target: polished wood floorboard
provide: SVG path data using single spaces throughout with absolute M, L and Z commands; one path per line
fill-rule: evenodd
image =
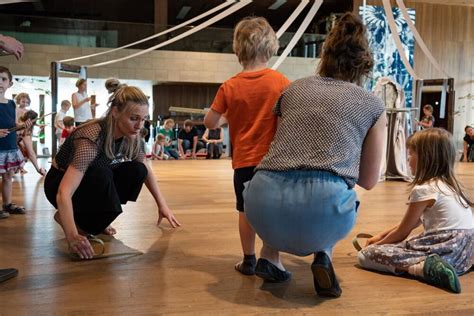
M 20 271 L 18 277 L 0 284 L 0 315 L 47 315 L 51 314 L 96 315 L 139 315 L 184 313 L 209 315 L 234 314 L 452 314 L 474 314 L 474 272 L 460 277 L 463 291 L 460 295 L 452 294 L 419 281 L 365 271 L 356 267 L 356 253 L 351 244 L 352 237 L 358 232 L 377 232 L 398 222 L 405 211 L 407 198 L 407 185 L 403 182 L 381 182 L 371 191 L 357 189 L 361 203 L 357 224 L 349 236 L 338 244 L 334 251 L 334 265 L 343 290 L 342 298 L 330 300 L 321 299 L 314 295 L 310 265 L 312 258 L 283 255 L 284 265 L 293 272 L 293 278 L 288 284 L 263 284 L 259 278 L 242 276 L 232 268 L 241 257 L 232 181 L 232 172 L 229 160 L 199 161 L 155 161 L 151 162 L 167 201 L 182 223 L 182 228 L 171 230 L 167 224 L 156 227 L 157 211 L 150 193 L 144 189 L 137 202 L 125 205 L 123 213 L 114 224 L 118 231 L 117 238 L 129 247 L 143 251 L 143 255 L 130 258 L 115 258 L 83 262 L 71 262 L 59 252 L 55 243 L 64 236 L 53 220 L 54 210 L 43 195 L 43 181 L 28 164 L 29 174 L 14 179 L 14 201 L 27 207 L 27 215 L 13 215 L 8 219 L 0 221 L 0 268 L 15 267 Z M 457 167 L 460 177 L 468 188 L 470 194 L 474 196 L 474 164 L 463 163 Z

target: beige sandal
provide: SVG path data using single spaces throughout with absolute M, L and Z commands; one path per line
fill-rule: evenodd
M 362 248 L 359 243 L 358 239 L 362 238 L 365 239 L 366 239 L 374 237 L 370 234 L 364 233 L 359 233 L 353 238 L 352 243 L 356 250 L 358 251 L 362 250 Z
M 74 252 L 71 249 L 69 256 L 72 261 L 77 261 L 90 260 L 108 258 L 122 256 L 135 256 L 143 254 L 142 252 L 132 251 L 121 252 L 113 253 L 106 253 L 106 249 L 105 242 L 101 239 L 93 235 L 88 235 L 87 238 L 91 245 L 94 250 L 94 256 L 89 259 L 84 259 L 80 257 L 78 253 Z
M 104 255 L 105 250 L 105 246 L 103 240 L 92 235 L 88 235 L 87 238 L 92 247 L 94 251 L 94 256 L 90 259 L 97 259 Z M 81 258 L 79 254 L 75 252 L 70 248 L 70 256 L 71 260 L 76 261 L 87 260 L 91 260 L 89 259 L 85 259 Z

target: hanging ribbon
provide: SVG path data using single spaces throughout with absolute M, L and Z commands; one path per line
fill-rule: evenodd
M 214 8 L 207 11 L 191 19 L 171 28 L 143 39 L 120 47 L 105 51 L 93 54 L 62 60 L 58 62 L 66 62 L 89 58 L 105 54 L 108 54 L 120 50 L 124 49 L 149 40 L 166 34 L 174 31 L 184 27 L 192 23 L 210 15 L 236 2 L 236 0 L 227 0 L 227 1 Z
M 133 54 L 120 58 L 100 63 L 89 65 L 84 66 L 88 68 L 93 68 L 107 65 L 122 61 L 142 55 L 175 42 L 190 35 L 199 31 L 211 25 L 239 10 L 243 7 L 251 3 L 253 0 L 242 0 L 231 7 L 203 23 L 179 35 L 164 42 L 149 48 Z
M 451 77 L 441 68 L 441 67 L 437 61 L 433 56 L 423 40 L 409 16 L 407 9 L 404 4 L 405 3 L 401 0 L 396 0 L 397 3 L 408 25 L 408 26 L 414 35 L 415 39 L 419 46 L 430 62 L 435 68 L 447 78 Z
M 323 1 L 324 0 L 316 0 L 305 18 L 295 34 L 283 52 L 279 57 L 275 63 L 271 68 L 276 70 L 286 58 L 297 43 L 307 28 L 319 9 Z
M 407 57 L 402 45 L 398 32 L 393 14 L 391 5 L 389 0 L 382 0 L 385 12 L 386 12 L 391 33 L 401 59 L 404 65 L 411 76 L 416 80 L 421 79 L 416 74 L 414 70 L 410 64 Z
M 301 0 L 300 4 L 297 7 L 290 16 L 280 28 L 277 32 L 276 34 L 277 38 L 280 38 L 288 28 L 294 21 L 299 15 L 309 2 L 309 0 Z

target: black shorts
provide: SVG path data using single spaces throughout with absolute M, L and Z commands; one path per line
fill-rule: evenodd
M 233 179 L 234 183 L 234 187 L 236 198 L 236 209 L 240 212 L 244 212 L 244 202 L 243 197 L 244 183 L 251 180 L 254 175 L 254 171 L 256 167 L 257 166 L 250 166 L 252 167 L 247 167 L 235 169 L 234 172 L 234 177 Z

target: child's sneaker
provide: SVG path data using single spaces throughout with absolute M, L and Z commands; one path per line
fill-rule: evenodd
M 0 210 L 0 219 L 4 219 L 9 217 L 9 213 L 2 210 Z
M 455 293 L 461 293 L 461 288 L 457 274 L 453 267 L 448 263 L 442 259 L 438 254 L 434 254 L 427 257 L 425 261 L 423 270 L 424 276 L 425 281 L 430 284 L 446 289 L 453 291 Z

